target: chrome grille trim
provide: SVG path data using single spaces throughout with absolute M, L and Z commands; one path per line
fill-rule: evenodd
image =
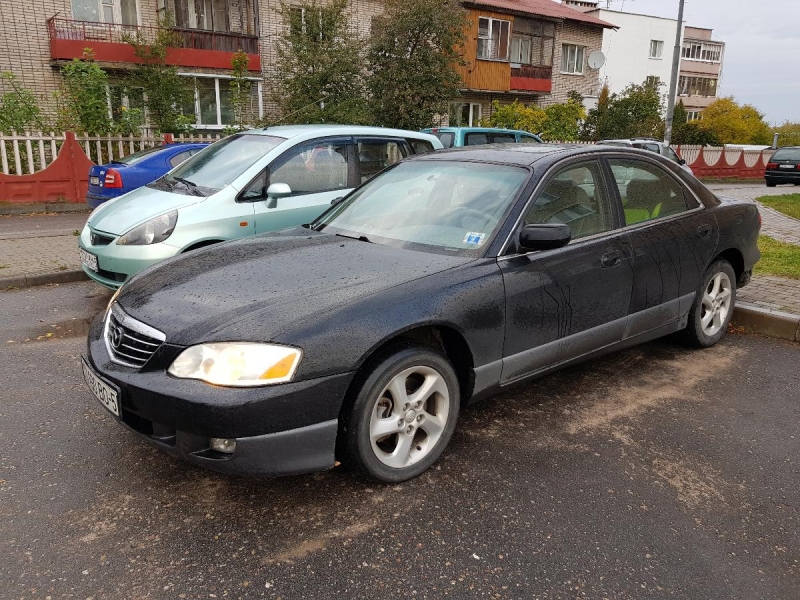
M 106 316 L 103 335 L 107 351 L 112 362 L 125 366 L 137 369 L 142 368 L 167 338 L 164 333 L 131 317 L 115 302 L 111 307 Z M 112 330 L 121 329 L 120 343 L 116 348 L 112 343 Z

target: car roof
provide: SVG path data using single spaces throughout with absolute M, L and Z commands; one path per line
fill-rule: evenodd
M 485 133 L 483 132 L 492 133 L 519 133 L 529 135 L 536 135 L 527 131 L 502 128 L 480 127 L 435 127 L 433 128 L 428 128 L 421 131 L 426 132 L 456 132 L 461 131 L 467 133 Z
M 480 162 L 490 162 L 524 166 L 529 166 L 541 160 L 546 159 L 564 158 L 572 155 L 589 154 L 618 154 L 622 153 L 631 156 L 641 156 L 650 159 L 660 156 L 649 151 L 630 147 L 609 146 L 582 144 L 553 144 L 549 143 L 535 144 L 507 144 L 493 144 L 447 149 L 415 156 L 406 160 L 458 160 Z
M 398 137 L 410 137 L 428 140 L 432 137 L 428 134 L 406 130 L 379 127 L 333 124 L 303 124 L 301 125 L 285 125 L 246 130 L 240 133 L 264 135 L 271 135 L 290 139 L 296 137 L 307 137 L 317 135 L 333 136 L 338 135 L 376 135 Z

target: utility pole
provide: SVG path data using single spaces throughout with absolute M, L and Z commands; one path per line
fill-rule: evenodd
M 684 8 L 684 0 L 679 0 L 678 24 L 677 25 L 676 39 L 673 54 L 673 58 L 666 119 L 665 135 L 664 142 L 670 144 L 672 133 L 673 120 L 680 62 L 682 46 L 683 20 Z

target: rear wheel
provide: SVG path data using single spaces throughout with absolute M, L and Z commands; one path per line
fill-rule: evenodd
M 342 418 L 342 431 L 345 455 L 359 471 L 386 483 L 401 482 L 417 476 L 429 468 L 439 457 L 451 438 L 459 413 L 459 385 L 454 369 L 448 360 L 437 352 L 423 347 L 413 345 L 398 348 L 377 360 L 362 385 L 351 408 Z
M 766 186 L 769 187 L 776 187 L 776 182 L 766 181 Z
M 717 343 L 725 334 L 733 313 L 736 291 L 736 276 L 732 267 L 726 260 L 720 260 L 713 263 L 705 273 L 702 282 L 690 311 L 686 332 L 690 343 L 698 347 L 710 347 Z

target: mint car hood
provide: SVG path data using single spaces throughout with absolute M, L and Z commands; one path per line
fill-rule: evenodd
M 202 197 L 185 195 L 158 190 L 143 186 L 131 192 L 102 204 L 89 218 L 88 225 L 94 230 L 115 235 L 122 235 L 137 225 L 168 211 L 177 209 L 207 199 Z

